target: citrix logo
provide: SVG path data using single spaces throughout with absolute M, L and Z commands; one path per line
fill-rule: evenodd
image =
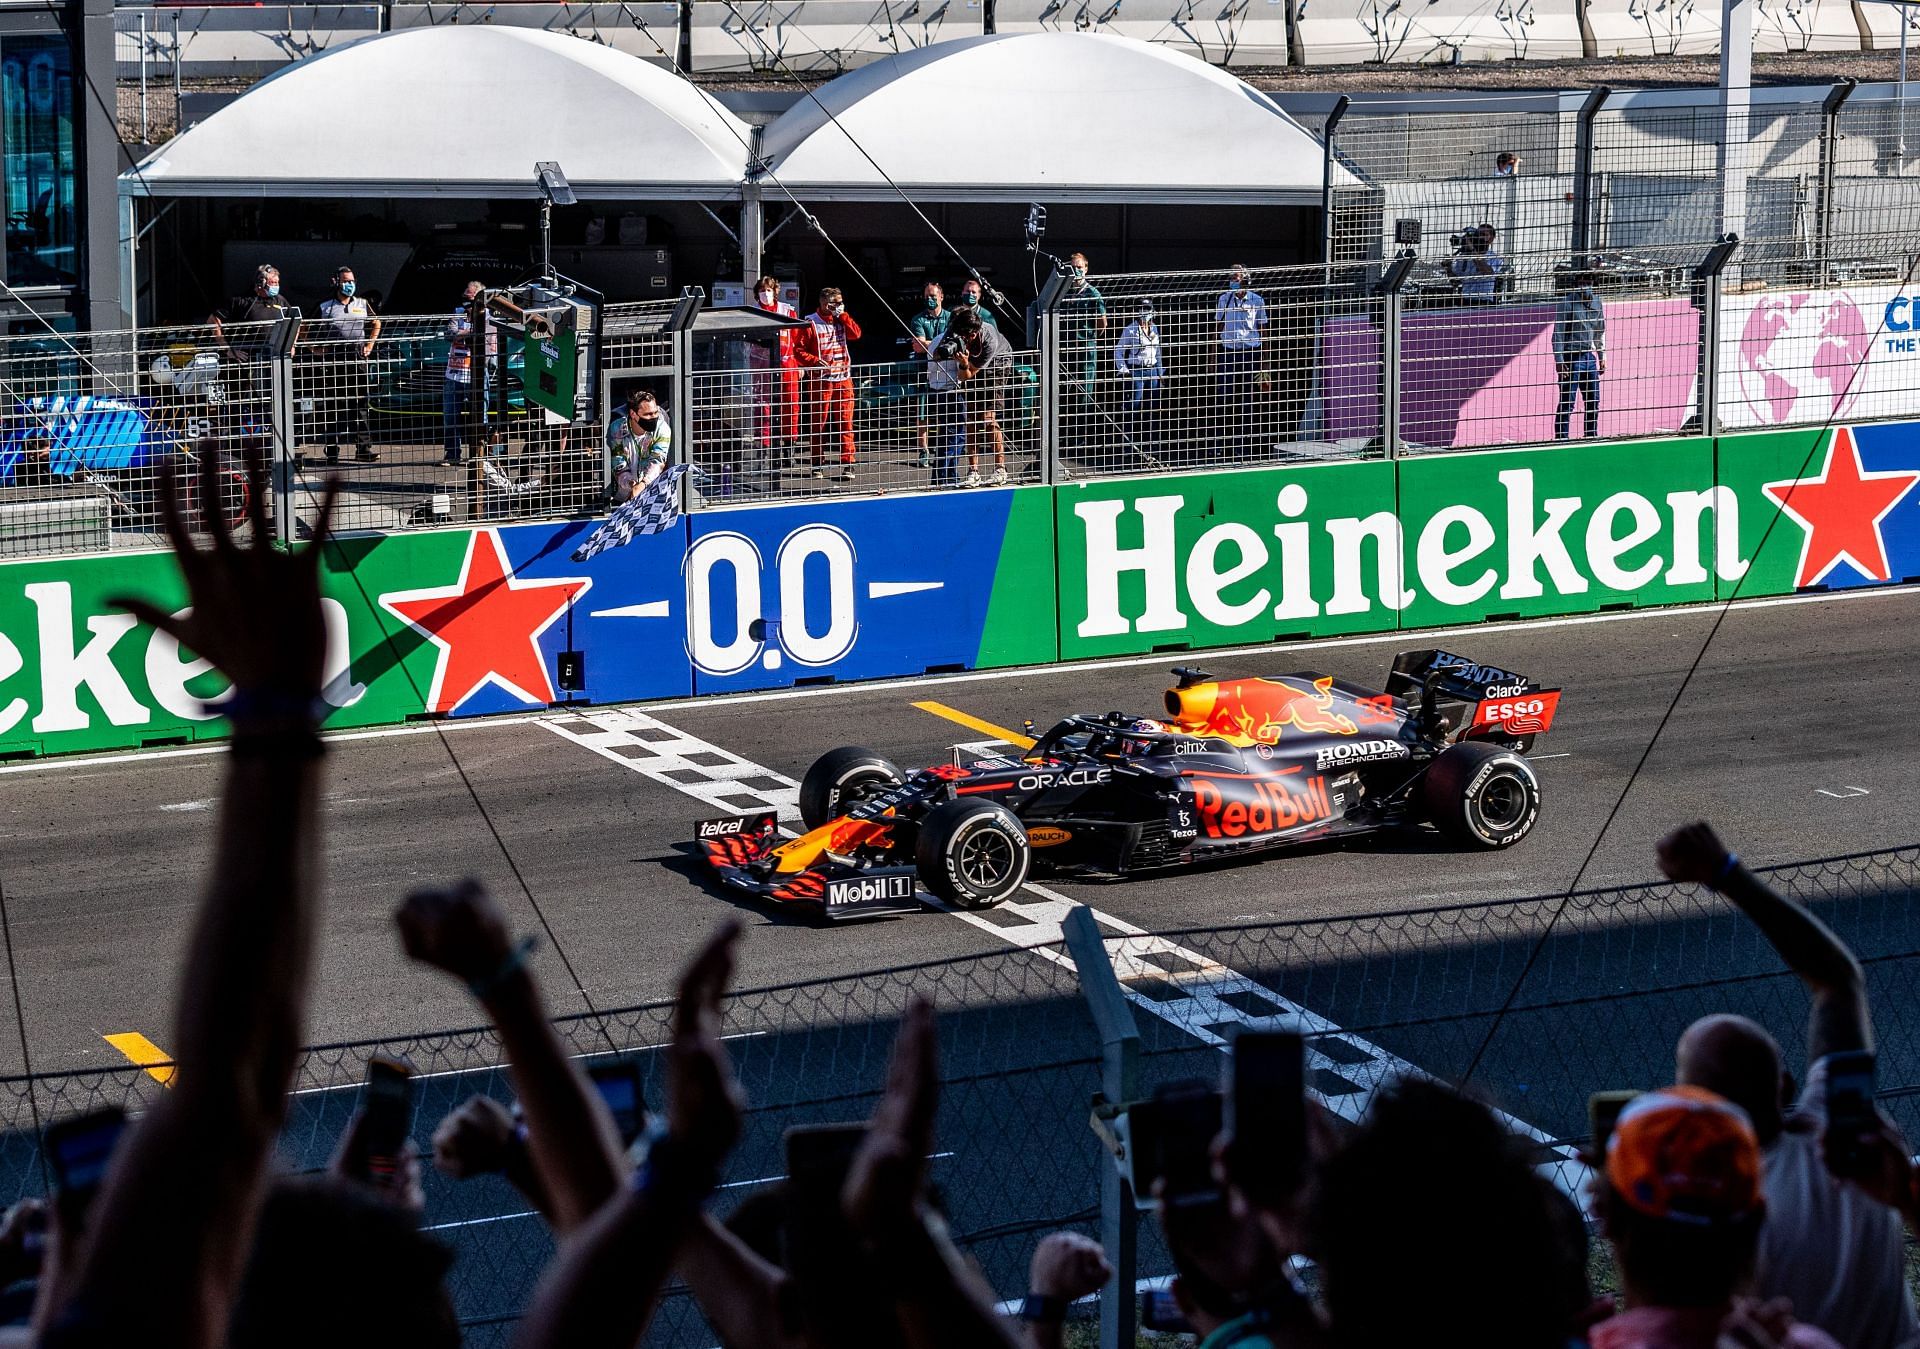
M 1085 530 L 1085 613 L 1074 629 L 1082 639 L 1186 629 L 1193 618 L 1229 629 L 1271 618 L 1284 621 L 1405 609 L 1423 593 L 1444 606 L 1472 606 L 1496 592 L 1503 601 L 1584 594 L 1595 584 L 1614 591 L 1640 592 L 1658 582 L 1672 588 L 1740 578 L 1749 565 L 1740 552 L 1738 500 L 1730 486 L 1670 491 L 1659 501 L 1632 490 L 1615 491 L 1592 506 L 1580 495 L 1537 500 L 1534 469 L 1512 468 L 1497 473 L 1505 511 L 1497 520 L 1471 504 L 1444 504 L 1409 538 L 1394 512 L 1314 518 L 1307 488 L 1300 481 L 1283 484 L 1273 499 L 1272 547 L 1254 523 L 1231 520 L 1210 526 L 1183 547 L 1178 526 L 1188 499 L 1179 493 L 1075 501 L 1073 511 Z M 1135 578 L 1141 599 L 1122 608 L 1123 578 Z M 1711 532 L 1711 560 L 1701 542 Z

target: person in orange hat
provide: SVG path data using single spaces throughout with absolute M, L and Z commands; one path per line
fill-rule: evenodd
M 1765 1212 L 1760 1144 L 1744 1111 L 1726 1099 L 1698 1086 L 1674 1086 L 1639 1096 L 1622 1112 L 1607 1145 L 1601 1201 L 1603 1223 L 1619 1268 L 1625 1310 L 1591 1328 L 1591 1349 L 1715 1349 L 1725 1333 L 1791 1349 L 1839 1349 L 1825 1331 L 1793 1321 L 1789 1304 L 1779 1301 L 1762 1305 L 1741 1296 L 1751 1282 Z

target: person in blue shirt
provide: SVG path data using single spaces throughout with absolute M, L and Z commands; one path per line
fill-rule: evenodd
M 1606 370 L 1605 332 L 1606 324 L 1603 303 L 1593 289 L 1591 272 L 1575 272 L 1556 304 L 1553 345 L 1559 395 L 1555 416 L 1555 440 L 1569 440 L 1571 415 L 1576 398 L 1584 398 L 1584 436 L 1591 440 L 1599 435 L 1600 381 Z
M 1221 423 L 1216 432 L 1216 447 L 1233 452 L 1244 446 L 1255 411 L 1256 384 L 1261 365 L 1262 331 L 1268 319 L 1264 298 L 1251 287 L 1246 266 L 1236 263 L 1230 271 L 1229 286 L 1216 301 L 1217 357 L 1217 402 Z

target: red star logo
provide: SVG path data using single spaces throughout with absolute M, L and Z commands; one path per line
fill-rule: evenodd
M 556 697 L 539 645 L 541 634 L 563 613 L 568 603 L 592 585 L 588 578 L 521 580 L 510 574 L 497 529 L 472 532 L 461 575 L 456 585 L 385 594 L 380 603 L 440 648 L 426 703 L 429 712 L 449 713 L 490 681 L 528 704 L 545 705 Z
M 1764 484 L 1762 490 L 1779 504 L 1783 513 L 1803 528 L 1804 536 L 1795 585 L 1797 589 L 1820 583 L 1843 560 L 1874 581 L 1891 580 L 1881 522 L 1920 479 L 1920 473 L 1900 470 L 1864 471 L 1850 428 L 1836 429 L 1819 476 Z

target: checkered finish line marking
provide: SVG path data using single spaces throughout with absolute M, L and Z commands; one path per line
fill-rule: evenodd
M 1295 1029 L 1307 1038 L 1307 1081 L 1316 1098 L 1329 1112 L 1349 1121 L 1360 1119 L 1380 1086 L 1394 1076 L 1429 1076 L 1424 1071 L 1205 955 L 1102 912 L 1089 910 L 1109 939 L 1108 952 L 1124 991 L 1136 1008 L 1223 1052 L 1239 1030 Z M 552 733 L 727 814 L 775 809 L 782 825 L 798 824 L 798 782 L 638 711 L 597 710 L 538 721 Z M 958 909 L 923 893 L 921 902 L 1067 968 L 1074 964 L 1064 945 L 1064 920 L 1078 902 L 1043 885 L 1028 882 L 1022 895 L 985 910 Z M 1543 1173 L 1578 1200 L 1588 1171 L 1575 1150 L 1512 1115 L 1496 1112 L 1511 1130 L 1541 1146 Z M 1005 741 L 968 742 L 955 748 L 976 756 L 1004 749 Z

